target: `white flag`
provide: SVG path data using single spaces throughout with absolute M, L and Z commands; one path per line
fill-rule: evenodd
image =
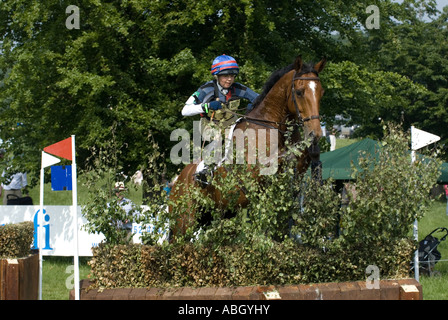
M 45 168 L 49 166 L 53 165 L 60 162 L 61 161 L 60 159 L 53 156 L 44 152 L 42 152 L 42 167 L 40 168 Z
M 416 128 L 412 126 L 411 129 L 411 146 L 412 150 L 417 150 L 428 145 L 438 141 L 440 140 L 440 137 L 438 136 Z

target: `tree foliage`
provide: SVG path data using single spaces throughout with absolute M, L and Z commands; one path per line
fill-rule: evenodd
M 346 114 L 363 127 L 362 135 L 379 133 L 374 120 L 380 118 L 401 122 L 404 113 L 406 125 L 419 124 L 446 139 L 446 118 L 440 116 L 446 108 L 446 12 L 428 23 L 420 19 L 422 13 L 434 15 L 435 1 L 404 0 L 401 4 L 387 0 L 375 1 L 380 13 L 380 29 L 367 29 L 365 23 L 370 14 L 366 10 L 372 1 L 351 1 L 257 0 L 220 1 L 204 0 L 197 1 L 139 0 L 115 1 L 93 0 L 65 1 L 45 0 L 39 1 L 9 0 L 0 2 L 0 137 L 14 160 L 9 165 L 29 172 L 30 177 L 37 177 L 40 160 L 40 149 L 74 134 L 77 138 L 78 166 L 86 168 L 93 149 L 105 148 L 111 140 L 123 151 L 118 161 L 122 172 L 131 173 L 138 169 L 147 169 L 147 158 L 154 152 L 168 153 L 171 146 L 168 136 L 173 129 L 182 127 L 191 128 L 191 119 L 182 119 L 180 111 L 187 98 L 200 84 L 210 79 L 209 68 L 214 57 L 223 53 L 230 54 L 237 59 L 241 67 L 239 81 L 259 91 L 270 72 L 292 62 L 299 53 L 308 61 L 326 56 L 330 61 L 327 73 L 322 74 L 327 92 L 322 104 L 323 115 L 329 124 L 336 113 Z M 65 11 L 70 4 L 79 7 L 80 29 L 68 29 L 65 22 L 71 15 Z M 165 157 L 169 172 L 176 170 Z M 156 152 L 154 141 L 160 148 Z

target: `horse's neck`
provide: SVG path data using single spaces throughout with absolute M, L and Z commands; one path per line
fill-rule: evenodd
M 288 113 L 288 105 L 289 87 L 287 79 L 289 79 L 289 75 L 286 75 L 282 78 L 287 78 L 279 80 L 269 92 L 260 104 L 248 114 L 249 116 L 258 117 L 256 118 L 277 122 L 283 122 L 286 120 Z

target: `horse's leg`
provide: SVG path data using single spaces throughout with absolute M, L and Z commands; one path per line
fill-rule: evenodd
M 323 184 L 322 177 L 322 163 L 320 160 L 320 148 L 317 142 L 315 142 L 308 148 L 308 152 L 311 163 L 311 173 L 314 180 L 318 181 L 321 185 Z
M 176 237 L 180 235 L 185 235 L 188 228 L 194 224 L 195 220 L 195 214 L 194 207 L 192 202 L 193 200 L 191 196 L 191 188 L 195 188 L 193 174 L 196 169 L 197 164 L 192 164 L 185 167 L 182 171 L 172 189 L 170 196 L 173 201 L 177 203 L 177 207 L 171 207 L 170 211 L 176 209 L 178 210 L 181 205 L 183 211 L 177 216 L 175 224 L 170 233 L 171 235 L 171 240 Z M 187 201 L 186 203 L 180 204 L 179 201 Z

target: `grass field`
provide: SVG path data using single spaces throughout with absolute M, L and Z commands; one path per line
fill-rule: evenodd
M 436 264 L 435 269 L 439 274 L 434 275 L 430 277 L 426 276 L 420 276 L 420 282 L 422 285 L 424 299 L 431 300 L 448 300 L 448 239 L 439 244 L 438 249 L 441 254 L 441 260 Z M 431 207 L 431 209 L 419 223 L 419 239 L 420 241 L 433 230 L 439 227 L 444 227 L 448 228 L 448 217 L 446 214 L 446 201 L 435 201 Z M 432 234 L 440 239 L 443 234 Z
M 51 183 L 46 183 L 44 186 L 44 205 L 72 205 L 72 191 L 51 191 Z M 86 204 L 86 202 L 89 197 L 90 192 L 87 188 L 83 186 L 82 177 L 78 177 L 78 205 Z M 138 204 L 142 204 L 142 192 L 141 188 L 137 188 L 129 185 L 128 189 L 129 195 L 126 196 L 131 199 L 134 203 Z M 39 186 L 30 189 L 29 194 L 33 200 L 34 205 L 40 205 Z
M 68 300 L 70 291 L 73 287 L 74 283 L 73 278 L 73 257 L 44 257 L 42 273 L 42 300 Z M 79 263 L 80 269 L 80 279 L 87 279 L 90 272 L 90 268 L 87 263 L 89 259 L 88 257 L 80 257 Z

